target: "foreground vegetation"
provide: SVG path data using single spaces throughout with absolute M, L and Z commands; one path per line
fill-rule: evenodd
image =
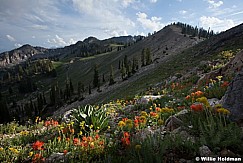
M 175 162 L 181 159 L 190 160 L 194 161 L 195 157 L 201 154 L 200 148 L 207 146 L 210 150 L 209 156 L 224 156 L 239 157 L 243 155 L 242 129 L 233 122 L 228 119 L 230 112 L 219 104 L 211 106 L 207 99 L 216 97 L 220 99 L 224 94 L 230 81 L 226 81 L 221 75 L 204 85 L 195 87 L 191 82 L 172 83 L 168 85 L 149 89 L 145 94 L 150 95 L 148 99 L 137 96 L 129 99 L 123 100 L 118 99 L 109 103 L 96 106 L 89 106 L 74 108 L 70 115 L 54 119 L 47 119 L 43 120 L 37 116 L 34 122 L 29 121 L 24 125 L 20 125 L 15 121 L 0 126 L 0 162 L 43 162 L 47 161 L 60 162 L 68 161 L 69 162 L 160 162 L 163 160 L 170 162 Z M 156 95 L 157 98 L 151 95 Z

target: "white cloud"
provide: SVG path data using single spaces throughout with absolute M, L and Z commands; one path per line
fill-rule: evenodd
M 135 2 L 135 0 L 122 0 L 122 5 L 125 7 L 127 7 L 131 4 Z
M 68 43 L 64 41 L 64 39 L 57 35 L 54 36 L 56 37 L 50 40 L 49 38 L 47 41 L 48 43 L 53 44 L 57 47 L 60 46 L 64 46 L 68 45 Z
M 165 25 L 159 21 L 163 18 L 157 17 L 151 17 L 151 19 L 147 18 L 147 14 L 139 12 L 140 13 L 136 13 L 137 17 L 137 21 L 141 23 L 141 24 L 144 29 L 148 29 L 152 31 L 157 31 L 163 28 Z
M 9 35 L 6 35 L 7 39 L 12 42 L 16 41 L 16 40 L 13 36 Z
M 242 14 L 243 14 L 243 11 L 239 11 L 241 12 L 236 12 L 231 14 L 231 16 Z
M 233 20 L 231 19 L 221 19 L 214 17 L 210 17 L 202 16 L 201 18 L 200 16 L 200 21 L 203 27 L 207 29 L 208 28 L 210 27 L 212 30 L 219 32 L 222 31 L 224 31 L 235 26 L 235 24 Z
M 33 27 L 31 28 L 33 28 L 37 30 L 44 30 L 48 29 L 48 26 L 44 25 L 40 25 L 36 24 L 31 26 Z
M 21 47 L 22 45 L 23 44 L 16 43 L 13 45 L 17 48 Z
M 187 13 L 187 11 L 186 10 L 182 10 L 178 12 L 182 15 L 183 15 Z
M 178 2 L 182 2 L 182 0 L 177 0 Z
M 158 1 L 156 0 L 150 0 L 151 3 L 156 3 Z
M 78 41 L 76 41 L 72 38 L 70 38 L 69 43 L 70 44 L 74 44 Z
M 98 29 L 103 30 L 103 29 L 107 29 L 112 32 L 115 28 L 118 33 L 120 33 L 125 30 L 129 30 L 134 28 L 135 27 L 135 23 L 127 17 L 125 15 L 121 10 L 121 6 L 119 5 L 127 5 L 136 1 L 132 0 L 123 0 L 122 2 L 117 0 L 109 0 L 105 1 L 95 0 L 73 0 L 73 4 L 77 11 L 84 15 L 88 18 L 87 23 L 89 23 L 88 20 L 96 24 L 90 24 L 89 26 L 94 26 Z
M 213 0 L 208 0 L 206 1 L 210 4 L 209 8 L 217 8 L 221 6 L 222 4 L 223 6 L 223 1 L 220 1 L 216 2 Z

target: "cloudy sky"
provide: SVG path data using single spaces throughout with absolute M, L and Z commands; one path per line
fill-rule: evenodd
M 208 29 L 209 27 L 215 31 L 224 31 L 243 22 L 243 5 L 242 0 L 0 0 L 0 52 L 13 49 L 26 44 L 30 44 L 34 46 L 53 47 L 59 47 L 72 44 L 91 36 L 97 37 L 99 39 L 103 39 L 115 36 L 126 35 L 146 35 L 150 32 L 158 31 L 168 24 L 179 21 Z

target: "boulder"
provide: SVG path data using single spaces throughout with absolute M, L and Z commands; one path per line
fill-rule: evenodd
M 199 148 L 199 152 L 200 156 L 205 156 L 203 157 L 207 156 L 210 156 L 212 153 L 210 149 L 208 148 L 209 147 L 204 145 Z
M 223 107 L 228 109 L 230 112 L 230 119 L 237 122 L 242 122 L 243 120 L 243 70 L 241 70 L 235 77 L 228 87 L 226 92 L 221 101 Z

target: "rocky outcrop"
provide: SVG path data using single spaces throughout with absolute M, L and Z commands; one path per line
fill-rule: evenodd
M 223 98 L 222 99 L 222 105 L 223 107 L 228 109 L 231 113 L 230 118 L 235 121 L 238 122 L 243 122 L 243 70 L 241 70 L 235 77 L 231 83 L 230 84 Z
M 241 51 L 237 53 L 235 57 L 230 60 L 225 66 L 221 68 L 206 74 L 201 78 L 199 79 L 198 84 L 200 84 L 205 81 L 209 81 L 210 79 L 214 79 L 218 76 L 230 76 L 235 73 L 240 71 L 243 67 L 243 50 L 241 50 Z
M 1 53 L 0 56 L 0 67 L 4 67 L 9 65 L 12 64 L 16 64 L 20 63 L 20 62 L 28 59 L 37 54 L 42 54 L 46 52 L 47 50 L 47 49 L 39 47 L 33 47 L 29 45 L 23 45 L 22 47 L 6 52 Z

